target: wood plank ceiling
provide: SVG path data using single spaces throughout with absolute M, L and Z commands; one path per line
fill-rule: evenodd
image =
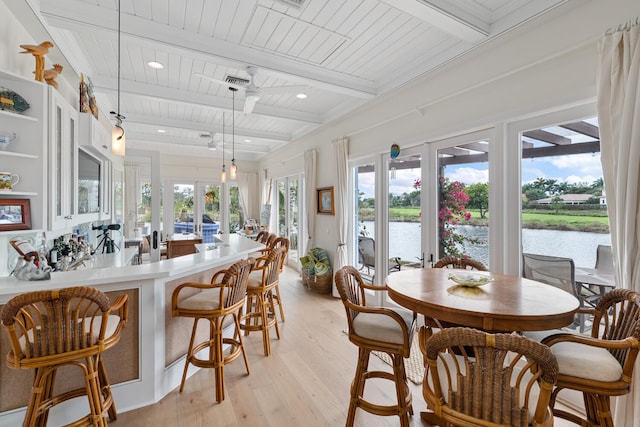
M 405 83 L 541 14 L 567 0 L 130 0 L 121 2 L 121 112 L 126 118 L 127 143 L 130 148 L 160 150 L 164 153 L 220 156 L 224 115 L 226 142 L 231 141 L 231 113 L 233 108 L 236 159 L 254 160 L 363 105 L 368 101 Z M 117 40 L 118 0 L 39 0 L 40 12 L 56 44 L 76 72 L 90 77 L 101 110 L 107 112 L 117 106 Z M 257 67 L 254 82 L 263 91 L 251 114 L 243 114 L 244 88 L 233 95 L 226 85 L 215 82 L 230 76 L 248 80 L 247 66 Z M 147 66 L 150 60 L 165 65 L 159 70 Z M 219 148 L 214 152 L 206 150 L 209 143 Z M 306 100 L 295 97 L 300 92 L 307 94 Z M 268 89 L 294 85 L 292 89 Z

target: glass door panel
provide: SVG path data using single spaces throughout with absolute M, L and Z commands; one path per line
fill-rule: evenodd
M 388 160 L 388 207 L 387 212 L 388 218 L 387 237 L 387 262 L 385 268 L 386 274 L 398 271 L 402 268 L 414 268 L 422 266 L 422 237 L 421 218 L 422 210 L 421 201 L 422 169 L 420 152 L 409 152 L 405 154 L 400 154 Z
M 198 183 L 199 193 L 200 197 L 196 205 L 201 213 L 196 215 L 197 219 L 201 219 L 201 225 L 198 229 L 205 243 L 212 243 L 214 240 L 214 235 L 218 234 L 220 226 L 220 185 L 202 183 Z
M 354 255 L 353 265 L 358 266 L 360 272 L 364 279 L 371 282 L 375 273 L 375 254 L 374 249 L 375 245 L 376 205 L 376 189 L 375 162 L 364 162 L 358 165 L 353 168 L 354 196 L 354 234 L 353 239 Z
M 239 190 L 236 184 L 229 187 L 229 233 L 235 233 L 241 229 L 244 225 L 245 221 L 244 214 L 241 207 L 240 201 Z
M 296 175 L 276 180 L 277 206 L 278 217 L 276 235 L 288 238 L 290 242 L 290 248 L 287 257 L 287 264 L 294 268 L 298 268 L 299 226 L 300 199 L 299 196 L 299 176 Z
M 488 162 L 490 145 L 488 138 L 475 139 L 470 134 L 444 142 L 444 147 L 437 149 L 437 178 L 436 182 L 438 199 L 436 212 L 438 236 L 436 259 L 448 256 L 455 257 L 468 257 L 480 262 L 489 268 L 489 166 Z
M 173 234 L 188 234 L 193 233 L 198 230 L 201 220 L 195 217 L 194 212 L 194 196 L 195 184 L 182 184 L 176 183 L 173 187 L 173 215 L 174 219 L 173 230 Z

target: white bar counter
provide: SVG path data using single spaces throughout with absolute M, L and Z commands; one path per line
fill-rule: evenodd
M 0 277 L 0 305 L 5 304 L 12 297 L 26 292 L 76 286 L 93 286 L 105 292 L 113 301 L 117 295 L 125 293 L 129 295 L 129 321 L 117 346 L 106 352 L 104 358 L 118 412 L 123 412 L 156 403 L 180 383 L 192 320 L 172 318 L 170 304 L 172 291 L 182 282 L 191 281 L 208 283 L 215 272 L 263 248 L 263 244 L 236 234 L 218 236 L 218 243 L 198 245 L 201 252 L 148 264 L 121 266 L 134 248 L 122 249 L 121 260 L 113 260 L 116 266 L 104 268 L 81 268 L 75 271 L 53 272 L 50 281 L 21 281 L 11 277 Z M 33 375 L 33 371 L 8 369 L 4 360 L 9 350 L 6 333 L 1 331 L 0 344 L 0 426 L 21 425 Z M 86 399 L 75 399 L 51 410 L 49 425 L 62 425 L 87 413 Z M 58 381 L 65 381 L 65 375 L 57 375 Z M 78 373 L 71 370 L 68 377 L 73 378 Z M 189 375 L 197 370 L 190 368 Z

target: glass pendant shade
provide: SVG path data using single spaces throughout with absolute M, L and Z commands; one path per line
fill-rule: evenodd
M 237 167 L 235 163 L 235 160 L 232 160 L 232 163 L 230 167 L 230 174 L 229 172 L 230 178 L 231 180 L 235 180 L 237 175 Z
M 125 133 L 123 129 L 120 124 L 116 124 L 112 131 L 112 154 L 119 156 L 125 156 L 126 147 L 125 138 Z

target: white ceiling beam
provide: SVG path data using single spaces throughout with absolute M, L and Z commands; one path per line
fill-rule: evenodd
M 279 78 L 292 80 L 318 88 L 342 94 L 371 100 L 378 93 L 374 82 L 321 68 L 313 65 L 274 55 L 244 46 L 203 36 L 166 25 L 160 25 L 132 15 L 122 14 L 121 34 L 123 42 L 131 41 L 151 48 L 184 55 L 185 51 L 195 58 L 241 69 L 250 64 L 273 73 Z M 83 33 L 101 33 L 100 37 L 115 38 L 117 34 L 113 25 L 117 20 L 117 14 L 115 10 L 75 0 L 45 1 L 41 6 L 41 13 L 49 25 Z
M 416 17 L 445 32 L 464 41 L 471 43 L 477 43 L 486 39 L 490 31 L 490 25 L 478 19 L 451 4 L 452 2 L 445 3 L 438 0 L 380 0 L 390 6 Z
M 231 99 L 195 92 L 187 92 L 183 90 L 166 87 L 160 87 L 149 84 L 124 80 L 120 82 L 121 95 L 130 94 L 156 100 L 161 100 L 173 103 L 182 103 L 189 106 L 198 105 L 202 107 L 221 110 L 233 110 L 233 103 Z M 319 125 L 323 124 L 323 119 L 318 115 L 297 110 L 286 109 L 258 104 L 251 114 L 258 116 L 266 116 L 272 119 L 280 119 Z M 92 77 L 94 93 L 106 93 L 117 94 L 117 79 L 103 76 Z M 234 109 L 238 112 L 243 112 L 243 104 L 238 102 Z
M 212 123 L 155 117 L 137 114 L 127 114 L 125 123 L 132 123 L 153 126 L 164 129 L 172 129 L 196 131 L 201 133 L 207 132 L 222 133 L 222 126 L 214 125 Z M 244 128 L 235 128 L 235 135 L 237 139 L 242 138 L 258 139 L 262 141 L 272 141 L 282 143 L 291 142 L 292 138 L 286 134 L 275 132 L 261 131 L 252 130 Z

